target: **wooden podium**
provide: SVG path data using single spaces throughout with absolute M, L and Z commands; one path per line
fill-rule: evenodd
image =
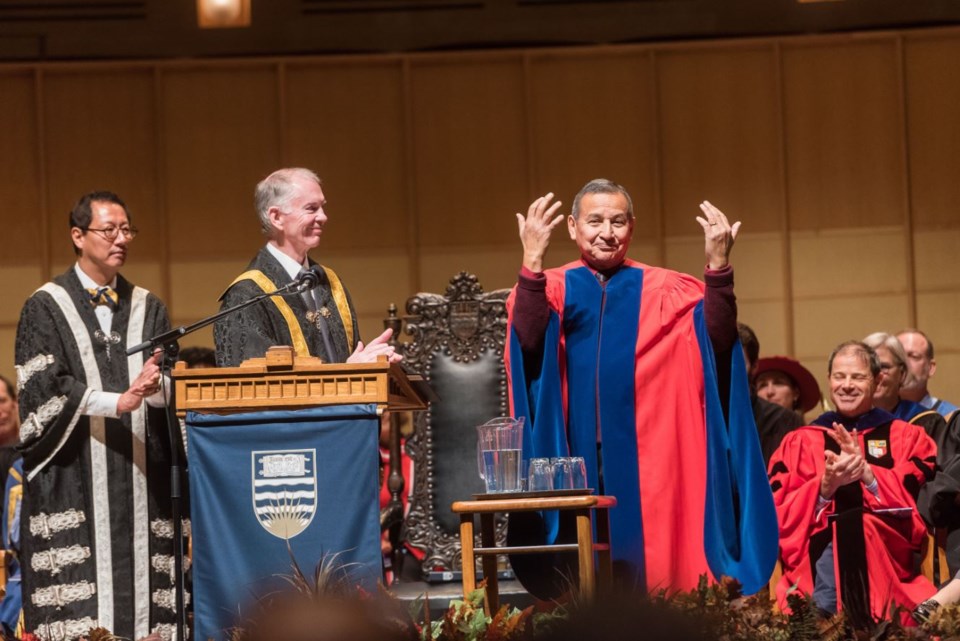
M 399 365 L 383 360 L 359 364 L 326 364 L 317 359 L 296 357 L 290 347 L 271 348 L 264 357 L 247 360 L 238 367 L 190 369 L 179 363 L 174 369 L 177 414 L 187 419 L 194 562 L 193 604 L 196 638 L 226 639 L 223 631 L 235 623 L 231 615 L 252 592 L 250 588 L 265 578 L 289 575 L 293 558 L 306 574 L 329 553 L 350 572 L 350 579 L 373 591 L 382 574 L 377 443 L 383 411 L 425 409 L 431 391 L 418 376 L 408 376 Z
M 222 414 L 270 410 L 290 410 L 328 405 L 349 404 L 376 404 L 380 412 L 385 410 L 402 411 L 426 409 L 430 393 L 423 378 L 418 375 L 405 373 L 399 365 L 388 363 L 386 357 L 375 363 L 343 364 L 326 364 L 316 357 L 297 357 L 290 346 L 270 347 L 265 357 L 250 359 L 233 368 L 189 368 L 181 360 L 171 372 L 176 384 L 176 399 L 177 415 L 182 419 L 188 411 Z

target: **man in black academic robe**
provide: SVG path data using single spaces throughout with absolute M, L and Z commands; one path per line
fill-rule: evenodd
M 95 627 L 105 627 L 120 637 L 139 639 L 155 634 L 169 640 L 174 620 L 173 544 L 169 484 L 169 446 L 160 387 L 159 354 L 125 356 L 126 349 L 170 328 L 165 307 L 156 297 L 118 275 L 135 234 L 123 201 L 110 192 L 95 192 L 82 197 L 71 213 L 71 235 L 78 258 L 77 264 L 36 291 L 23 307 L 17 333 L 16 358 L 20 394 L 21 446 L 24 463 L 24 494 L 21 523 L 24 616 L 26 629 L 46 640 L 76 639 Z

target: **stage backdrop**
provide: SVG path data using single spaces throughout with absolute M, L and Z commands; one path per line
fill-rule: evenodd
M 220 416 L 189 413 L 187 419 L 193 548 L 193 588 L 195 603 L 195 639 L 225 639 L 225 630 L 235 624 L 237 614 L 249 613 L 250 598 L 275 586 L 279 576 L 293 576 L 292 557 L 306 577 L 313 577 L 315 566 L 325 557 L 348 567 L 346 580 L 373 591 L 381 572 L 378 489 L 378 448 L 379 419 L 374 405 L 348 405 L 296 411 L 277 411 Z
M 323 178 L 329 222 L 314 258 L 335 269 L 352 295 L 364 340 L 378 335 L 387 306 L 420 291 L 443 292 L 450 277 L 462 269 L 476 274 L 487 291 L 513 285 L 522 257 L 514 214 L 550 190 L 568 207 L 583 182 L 600 175 L 625 184 L 633 196 L 638 223 L 629 257 L 702 276 L 704 253 L 697 204 L 706 198 L 744 225 L 733 254 L 740 319 L 758 331 L 762 355 L 789 354 L 801 360 L 827 389 L 826 358 L 839 341 L 916 324 L 934 338 L 938 368 L 931 387 L 939 397 L 960 399 L 960 282 L 955 250 L 960 244 L 960 117 L 960 28 L 950 28 L 747 39 L 415 54 L 0 64 L 0 221 L 6 239 L 0 258 L 5 303 L 0 306 L 0 372 L 12 376 L 15 328 L 24 299 L 48 278 L 74 264 L 66 214 L 82 192 L 112 188 L 124 197 L 140 230 L 123 273 L 165 300 L 175 324 L 194 322 L 216 311 L 218 297 L 264 243 L 252 206 L 254 184 L 278 166 L 314 167 Z M 576 247 L 562 228 L 553 235 L 548 267 L 576 258 Z M 213 344 L 209 328 L 182 343 Z

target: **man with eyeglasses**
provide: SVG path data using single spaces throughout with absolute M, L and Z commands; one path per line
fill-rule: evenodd
M 940 413 L 903 397 L 902 391 L 915 383 L 915 374 L 910 368 L 909 357 L 899 339 L 891 334 L 878 332 L 865 337 L 864 342 L 876 350 L 881 369 L 874 395 L 874 406 L 886 410 L 898 418 L 922 427 L 937 445 L 937 461 L 939 468 L 937 476 L 925 485 L 917 503 L 922 515 L 929 526 L 946 530 L 945 554 L 950 571 L 955 574 L 960 568 L 960 516 L 956 508 L 960 492 L 960 436 L 952 422 L 949 426 Z
M 125 349 L 170 328 L 166 308 L 157 297 L 120 276 L 136 232 L 124 202 L 113 192 L 99 191 L 84 195 L 70 213 L 70 234 L 77 261 L 66 272 L 39 288 L 25 303 L 18 326 L 16 354 L 21 422 L 20 437 L 24 468 L 24 497 L 21 533 L 25 627 L 42 638 L 76 638 L 101 625 L 121 637 L 139 639 L 173 630 L 172 533 L 169 499 L 169 450 L 157 354 L 126 356 Z
M 824 413 L 807 426 L 788 433 L 770 461 L 769 476 L 778 513 L 783 574 L 777 586 L 778 602 L 786 608 L 786 593 L 793 585 L 809 596 L 827 616 L 842 609 L 855 628 L 865 629 L 886 618 L 892 604 L 912 608 L 935 592 L 933 585 L 914 570 L 914 558 L 927 538 L 927 529 L 915 502 L 922 487 L 935 476 L 937 447 L 922 427 L 902 421 L 874 404 L 874 394 L 882 370 L 876 352 L 864 342 L 850 341 L 840 344 L 831 354 L 828 367 L 830 394 L 837 411 Z
M 319 245 L 328 218 L 325 209 L 327 202 L 318 176 L 312 170 L 301 168 L 285 168 L 273 172 L 256 186 L 255 205 L 262 232 L 268 240 L 243 273 L 230 284 L 221 299 L 223 309 L 237 305 L 265 292 L 272 292 L 289 283 L 306 270 L 314 269 L 321 283 L 298 296 L 273 297 L 216 321 L 214 329 L 217 363 L 222 367 L 239 365 L 245 360 L 264 356 L 269 347 L 277 345 L 292 346 L 298 356 L 319 356 L 324 362 L 369 362 L 384 354 L 392 361 L 401 359 L 388 342 L 392 332 L 388 329 L 366 345 L 360 340 L 356 314 L 349 293 L 333 270 L 310 259 L 308 253 Z
M 874 394 L 874 407 L 882 409 L 905 421 L 921 426 L 937 445 L 939 464 L 944 464 L 955 454 L 957 447 L 957 436 L 949 434 L 946 422 L 938 412 L 901 397 L 901 390 L 915 381 L 913 373 L 909 369 L 907 356 L 902 345 L 896 336 L 883 332 L 876 332 L 864 337 L 863 342 L 875 350 L 881 368 Z

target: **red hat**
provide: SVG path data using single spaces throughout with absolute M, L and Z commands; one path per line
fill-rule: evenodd
M 799 410 L 804 413 L 814 408 L 821 401 L 821 392 L 816 379 L 811 372 L 795 359 L 785 356 L 761 357 L 757 362 L 755 377 L 767 371 L 779 371 L 791 378 L 799 390 Z

